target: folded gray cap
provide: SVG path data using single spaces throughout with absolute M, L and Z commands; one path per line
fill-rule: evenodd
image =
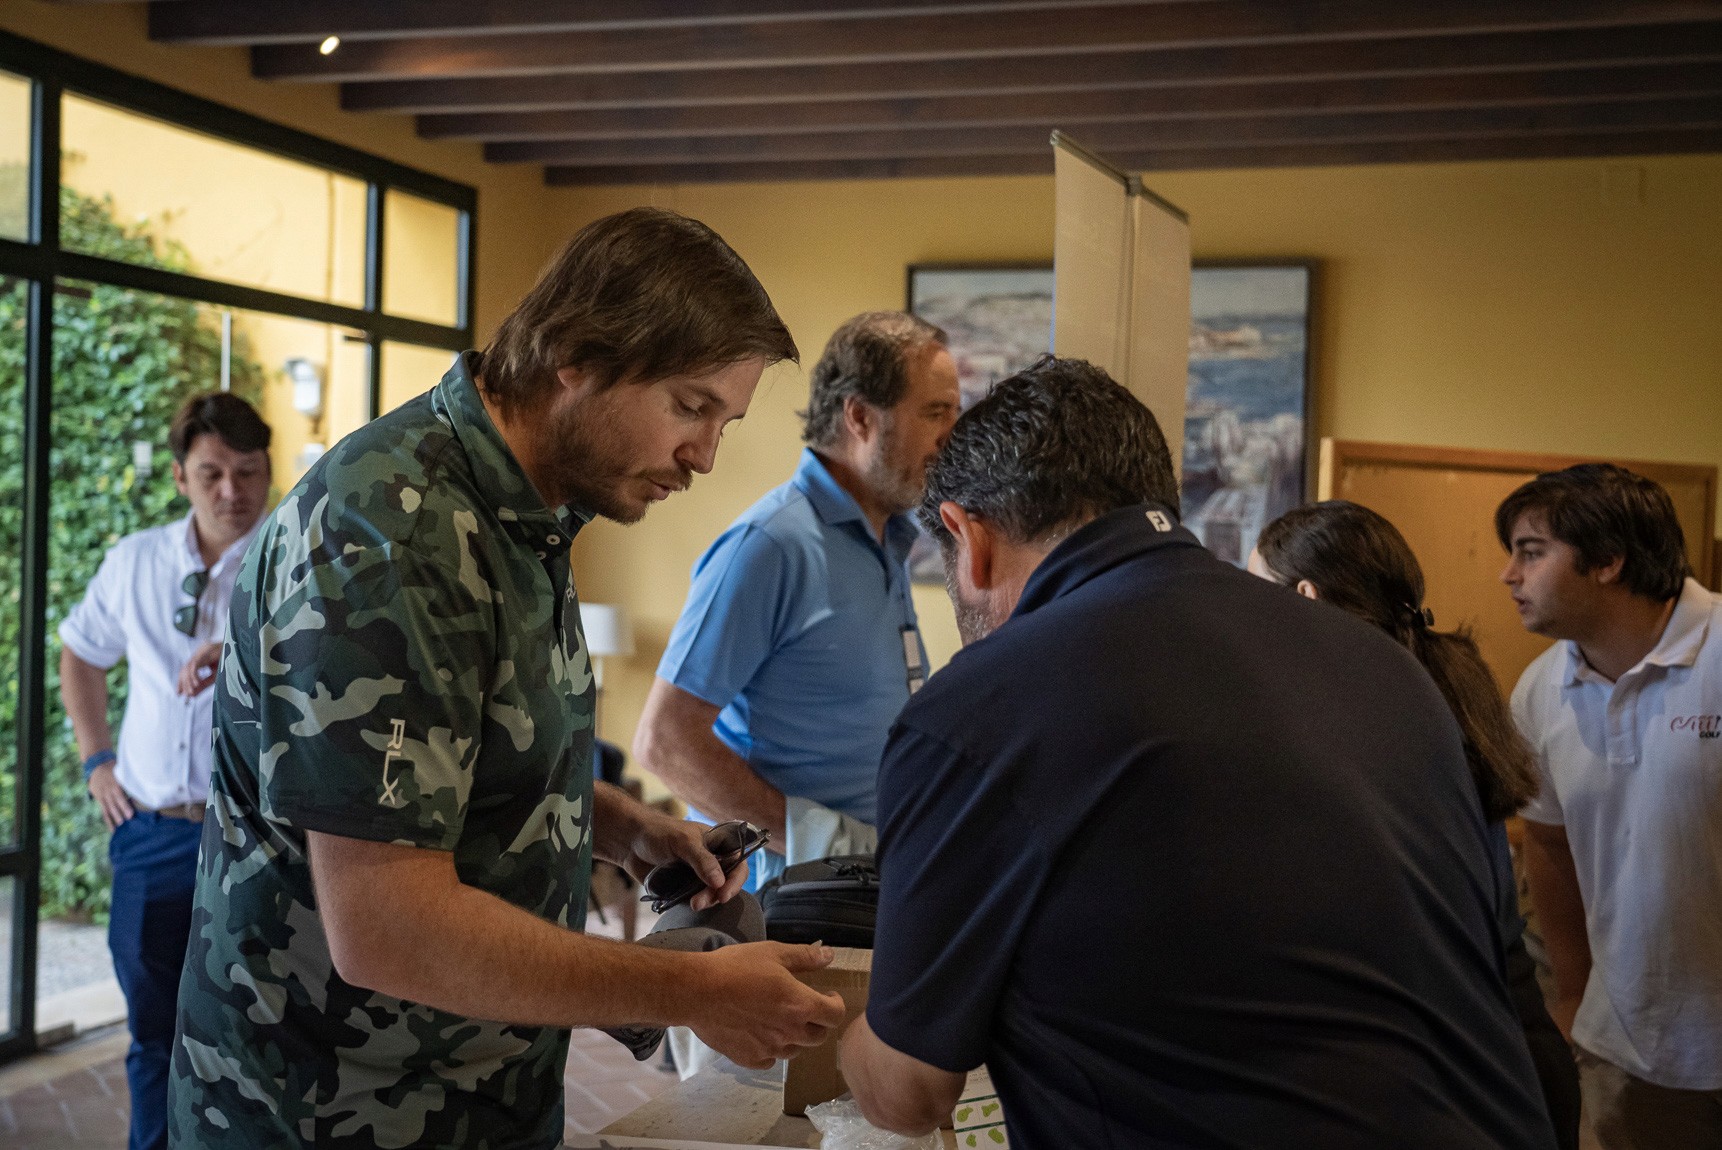
M 686 903 L 673 907 L 660 916 L 652 932 L 637 941 L 637 945 L 693 953 L 710 951 L 736 943 L 765 941 L 766 930 L 763 912 L 756 898 L 749 892 L 740 892 L 728 901 L 701 911 L 692 911 Z M 652 1055 L 663 1039 L 664 1029 L 660 1027 L 609 1027 L 603 1031 L 630 1049 L 637 1060 L 644 1061 Z

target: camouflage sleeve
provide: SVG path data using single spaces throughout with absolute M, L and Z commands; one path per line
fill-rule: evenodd
M 303 830 L 445 850 L 454 849 L 464 821 L 495 646 L 487 586 L 474 572 L 450 570 L 394 545 L 383 545 L 316 566 L 264 617 L 258 638 L 261 808 L 265 818 Z

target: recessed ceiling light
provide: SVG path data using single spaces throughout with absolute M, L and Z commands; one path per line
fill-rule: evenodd
M 339 47 L 341 42 L 339 37 L 335 35 L 330 35 L 323 40 L 319 46 L 319 51 L 321 55 L 326 56 L 330 55 L 336 51 Z

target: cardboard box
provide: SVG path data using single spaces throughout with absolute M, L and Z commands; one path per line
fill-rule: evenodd
M 870 977 L 872 950 L 834 947 L 834 958 L 829 967 L 816 971 L 801 973 L 796 977 L 817 991 L 841 993 L 846 1007 L 845 1020 L 822 1045 L 808 1049 L 788 1061 L 784 1081 L 784 1113 L 801 1117 L 808 1107 L 839 1097 L 848 1090 L 838 1066 L 838 1044 L 847 1025 L 865 1011 Z

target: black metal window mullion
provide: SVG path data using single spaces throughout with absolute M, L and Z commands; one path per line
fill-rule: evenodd
M 383 311 L 383 270 L 385 257 L 386 185 L 372 180 L 367 190 L 367 238 L 365 258 L 365 307 L 368 312 L 380 316 Z M 368 411 L 371 419 L 382 413 L 382 361 L 383 337 L 373 332 L 369 339 L 368 379 L 369 385 Z
M 476 331 L 472 305 L 476 295 L 477 272 L 476 261 L 476 211 L 471 210 L 461 213 L 457 258 L 459 281 L 457 319 L 457 326 L 469 333 Z
M 26 278 L 51 278 L 84 280 L 193 300 L 223 307 L 286 316 L 374 333 L 384 338 L 457 350 L 469 346 L 469 334 L 462 329 L 226 282 L 168 270 L 0 239 L 0 273 Z
M 30 279 L 27 305 L 22 556 L 15 787 L 15 835 L 19 848 L 14 859 L 14 912 L 10 994 L 13 1036 L 0 1046 L 0 1058 L 34 1047 L 40 864 L 40 826 L 45 738 L 46 622 L 48 568 L 53 342 L 53 278 Z M 30 235 L 38 245 L 57 247 L 60 229 L 61 87 L 50 78 L 36 80 L 32 89 Z

